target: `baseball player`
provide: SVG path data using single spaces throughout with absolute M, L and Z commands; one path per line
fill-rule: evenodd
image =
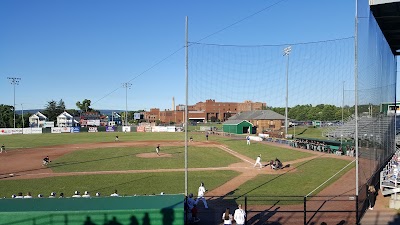
M 7 152 L 5 148 L 5 146 L 3 143 L 0 149 L 0 153 L 2 153 L 4 151 L 6 154 Z
M 46 156 L 43 160 L 42 165 L 44 166 L 46 166 L 50 163 L 48 162 L 52 162 L 49 160 L 49 156 Z
M 248 135 L 246 136 L 247 144 L 248 145 L 250 145 L 250 136 Z
M 116 137 L 115 135 L 115 142 L 118 142 L 119 140 L 118 134 Z
M 204 197 L 204 193 L 208 190 L 204 187 L 204 183 L 202 181 L 198 189 L 198 194 L 195 204 L 198 205 L 199 200 L 203 200 L 202 201 L 206 209 L 208 209 L 208 206 L 205 198 Z
M 253 167 L 257 167 L 255 166 L 259 165 L 261 170 L 262 167 L 261 160 L 261 153 L 256 159 L 256 161 Z
M 159 155 L 160 147 L 159 143 L 157 147 L 156 146 L 156 151 L 157 155 Z

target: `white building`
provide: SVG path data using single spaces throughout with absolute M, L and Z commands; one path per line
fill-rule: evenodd
M 78 121 L 73 118 L 74 117 L 67 112 L 65 111 L 58 116 L 57 117 L 57 127 L 72 127 L 79 123 Z
M 46 121 L 49 119 L 45 116 L 45 115 L 38 111 L 39 112 L 37 112 L 29 117 L 29 126 L 32 127 L 46 127 L 47 124 L 51 122 Z

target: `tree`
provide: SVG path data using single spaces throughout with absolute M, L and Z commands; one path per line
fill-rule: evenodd
M 47 117 L 49 121 L 55 121 L 57 120 L 57 116 L 61 114 L 61 113 L 65 111 L 65 104 L 63 100 L 61 99 L 57 104 L 57 102 L 53 100 L 49 101 L 45 107 L 44 112 L 44 113 Z
M 91 100 L 85 99 L 82 102 L 82 104 L 80 101 L 76 102 L 76 104 L 77 108 L 81 110 L 82 111 L 86 112 L 91 111 L 94 109 L 90 108 L 91 104 Z
M 13 106 L 0 104 L 0 127 L 4 127 L 5 128 L 9 127 L 13 127 Z

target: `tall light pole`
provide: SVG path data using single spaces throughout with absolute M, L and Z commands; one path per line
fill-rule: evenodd
M 14 103 L 13 107 L 14 119 L 14 129 L 16 126 L 15 109 L 15 86 L 18 85 L 19 85 L 19 83 L 21 79 L 22 78 L 12 77 L 7 77 L 8 81 L 9 79 L 11 83 L 14 87 Z
M 22 128 L 24 128 L 24 116 L 23 105 L 21 102 L 22 116 Z
M 132 87 L 132 84 L 128 82 L 124 82 L 126 83 L 123 83 L 123 86 L 126 90 L 126 105 L 125 120 L 125 126 L 127 126 L 128 122 L 128 117 L 127 112 L 128 114 L 127 99 L 127 90 L 130 89 L 131 85 Z
M 287 56 L 286 71 L 286 96 L 285 101 L 286 99 L 285 116 L 285 135 L 287 135 L 288 131 L 288 81 L 289 63 L 289 57 L 291 50 L 291 46 L 287 46 L 289 47 L 284 48 L 284 56 Z

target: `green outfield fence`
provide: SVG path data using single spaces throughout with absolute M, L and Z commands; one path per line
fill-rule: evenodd
M 184 195 L 158 195 L 156 196 L 109 197 L 79 198 L 52 198 L 12 199 L 0 199 L 0 225 L 87 225 L 103 224 L 116 225 L 184 225 Z

